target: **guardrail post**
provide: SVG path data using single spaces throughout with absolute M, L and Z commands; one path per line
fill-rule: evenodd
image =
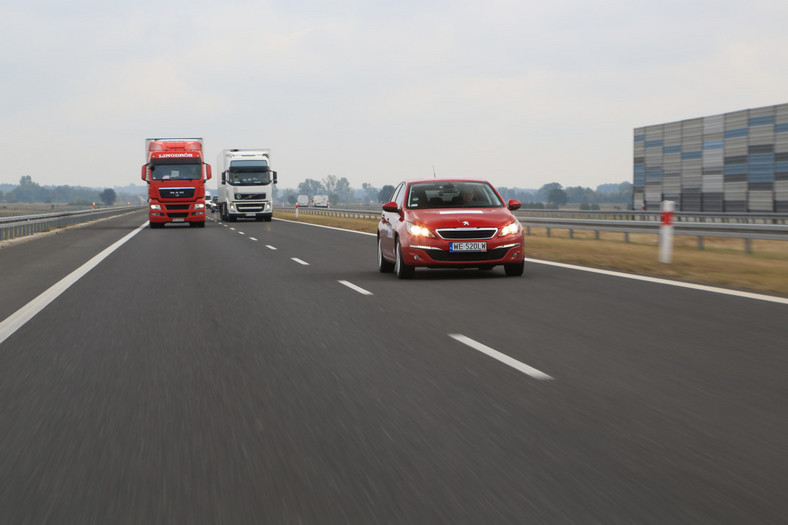
M 659 262 L 667 264 L 671 263 L 672 257 L 673 231 L 673 217 L 676 204 L 672 201 L 662 201 L 662 207 L 660 231 L 659 238 L 660 249 Z

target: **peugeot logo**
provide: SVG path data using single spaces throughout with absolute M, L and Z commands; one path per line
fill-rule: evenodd
M 463 224 L 465 226 L 469 226 L 469 222 L 467 221 L 463 221 L 462 225 Z

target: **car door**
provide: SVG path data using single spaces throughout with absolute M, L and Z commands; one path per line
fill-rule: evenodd
M 381 249 L 384 257 L 390 260 L 394 260 L 395 256 L 395 244 L 394 240 L 397 226 L 400 220 L 400 212 L 389 212 L 383 209 L 379 229 L 379 233 L 381 244 Z M 399 211 L 402 209 L 405 191 L 405 183 L 401 182 L 397 187 L 394 192 L 391 200 L 397 203 Z

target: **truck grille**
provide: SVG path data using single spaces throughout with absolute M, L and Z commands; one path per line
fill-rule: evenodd
M 482 240 L 494 238 L 498 230 L 495 228 L 446 228 L 444 229 L 437 229 L 436 231 L 441 238 L 449 240 Z
M 159 191 L 161 198 L 168 199 L 174 199 L 193 198 L 195 192 L 195 188 L 191 187 L 185 188 L 160 188 Z
M 236 194 L 236 200 L 264 200 L 266 197 L 266 193 L 261 193 L 263 194 Z
M 165 204 L 165 206 L 168 211 L 173 210 L 171 211 L 180 210 L 188 210 L 190 205 L 186 204 Z
M 255 212 L 262 212 L 265 206 L 261 203 L 247 203 L 249 204 L 241 203 L 236 203 L 235 208 L 240 212 L 244 212 L 248 213 Z

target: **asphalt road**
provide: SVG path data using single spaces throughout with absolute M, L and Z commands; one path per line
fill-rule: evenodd
M 408 282 L 376 271 L 374 236 L 275 220 L 271 222 L 208 223 L 206 228 L 141 229 L 0 344 L 0 523 L 363 523 L 784 523 L 788 512 L 788 454 L 785 442 L 788 431 L 788 306 L 527 262 L 523 278 L 505 278 L 502 267 L 489 271 L 420 271 Z M 7 318 L 100 252 L 142 225 L 146 216 L 136 213 L 0 249 L 0 321 Z

